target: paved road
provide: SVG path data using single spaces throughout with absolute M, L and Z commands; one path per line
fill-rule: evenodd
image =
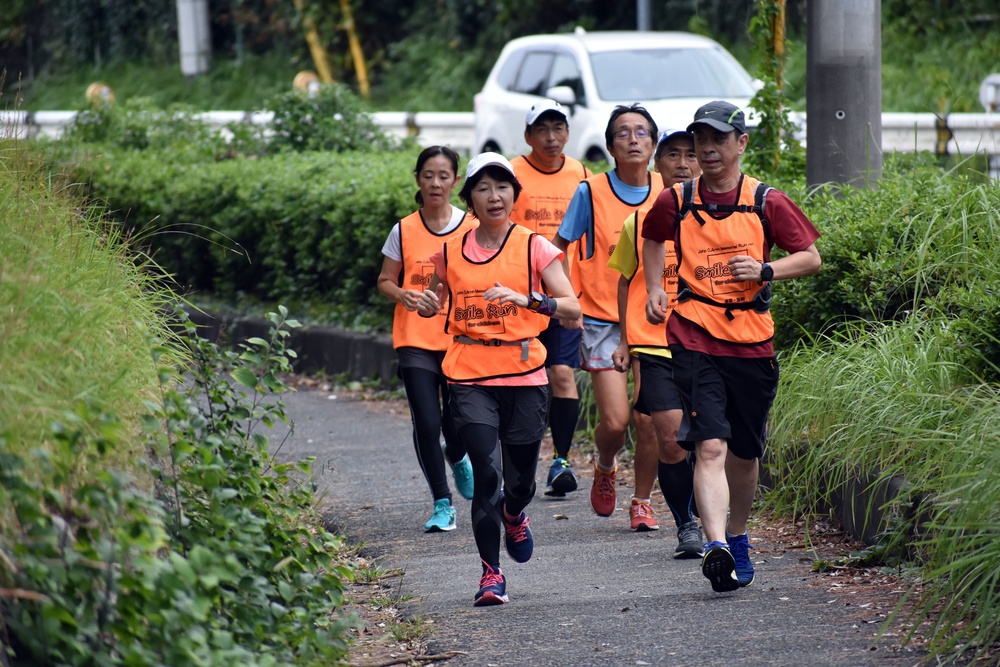
M 695 561 L 676 561 L 669 557 L 675 543 L 672 529 L 638 535 L 627 530 L 627 512 L 621 510 L 609 519 L 596 516 L 589 507 L 586 478 L 581 490 L 560 501 L 539 494 L 528 510 L 536 542 L 534 556 L 528 564 L 513 563 L 502 550 L 500 564 L 508 578 L 509 605 L 474 609 L 472 602 L 481 570 L 469 524 L 469 502 L 455 494 L 460 526 L 451 533 L 425 534 L 421 529 L 432 505 L 412 449 L 409 420 L 405 411 L 390 412 L 384 404 L 332 399 L 326 391 L 305 390 L 283 397 L 296 430 L 281 452 L 283 457 L 317 456 L 317 478 L 324 493 L 325 513 L 334 528 L 368 545 L 368 557 L 379 556 L 382 566 L 403 568 L 402 592 L 415 596 L 403 612 L 433 619 L 432 652 L 461 651 L 465 654 L 446 663 L 451 666 L 684 665 L 779 666 L 912 666 L 922 655 L 910 649 L 893 649 L 889 640 L 873 641 L 874 625 L 862 623 L 857 610 L 834 598 L 793 554 L 761 544 L 751 553 L 757 563 L 757 580 L 752 587 L 730 594 L 714 594 Z M 545 466 L 539 465 L 539 488 L 544 489 Z

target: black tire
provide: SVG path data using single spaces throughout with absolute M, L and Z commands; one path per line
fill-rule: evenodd
M 604 164 L 608 163 L 607 157 L 603 150 L 596 146 L 592 146 L 587 151 L 585 155 L 585 160 L 593 163 Z

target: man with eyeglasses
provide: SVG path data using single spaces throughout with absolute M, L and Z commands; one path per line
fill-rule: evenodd
M 671 353 L 667 347 L 665 323 L 648 323 L 646 316 L 647 290 L 641 259 L 642 238 L 640 234 L 644 213 L 637 211 L 626 220 L 620 237 L 608 265 L 619 273 L 618 298 L 621 341 L 613 356 L 617 370 L 624 373 L 632 370 L 636 397 L 632 417 L 638 443 L 655 442 L 658 450 L 657 475 L 662 493 L 676 526 L 678 542 L 673 558 L 702 558 L 703 540 L 700 527 L 693 517 L 693 475 L 686 451 L 677 444 L 677 434 L 682 416 L 680 395 L 672 377 Z M 666 130 L 660 136 L 654 156 L 654 166 L 665 188 L 691 179 L 702 173 L 695 157 L 692 135 L 684 130 Z M 676 300 L 676 258 L 672 243 L 666 242 L 665 265 L 660 282 L 670 299 L 670 308 Z M 633 530 L 643 526 L 640 507 L 633 514 Z
M 571 266 L 566 267 L 580 301 L 582 317 L 570 326 L 582 327 L 581 367 L 589 372 L 598 415 L 594 438 L 598 452 L 590 496 L 592 508 L 599 516 L 611 516 L 616 509 L 617 454 L 624 447 L 626 431 L 631 417 L 627 373 L 616 372 L 613 356 L 620 340 L 617 299 L 619 274 L 607 266 L 627 217 L 638 210 L 648 210 L 663 187 L 661 180 L 652 176 L 648 169 L 657 133 L 656 123 L 646 109 L 638 104 L 615 107 L 610 116 L 605 133 L 606 146 L 615 161 L 614 170 L 591 176 L 578 186 L 553 243 L 565 252 L 573 242 L 578 244 Z M 649 500 L 656 475 L 658 458 L 656 440 L 645 438 L 636 446 L 634 496 L 630 508 L 630 521 L 636 530 L 654 530 L 658 527 Z
M 667 340 L 673 359 L 673 377 L 680 393 L 683 410 L 678 443 L 696 454 L 694 493 L 707 542 L 701 570 L 717 593 L 751 585 L 755 578 L 747 527 L 758 482 L 759 461 L 765 450 L 767 418 L 778 387 L 779 371 L 773 348 L 774 325 L 769 310 L 772 282 L 818 273 L 822 261 L 815 244 L 820 233 L 788 196 L 741 172 L 740 157 L 749 145 L 744 112 L 727 101 L 713 101 L 699 108 L 687 130 L 692 133 L 702 176 L 663 191 L 644 219 L 642 259 L 648 295 L 646 314 L 650 322 L 663 322 L 670 300 L 657 277 L 664 268 L 664 242 L 672 241 L 679 261 L 677 301 L 666 321 Z M 787 255 L 771 262 L 771 247 L 783 248 Z
M 562 106 L 554 100 L 546 99 L 532 106 L 526 116 L 524 138 L 531 150 L 529 154 L 511 159 L 515 174 L 523 189 L 510 215 L 512 221 L 540 234 L 550 241 L 554 238 L 570 201 L 579 183 L 591 174 L 578 160 L 562 154 L 569 137 L 568 118 Z M 574 369 L 579 368 L 580 328 L 564 328 L 557 318 L 552 318 L 548 327 L 539 337 L 547 352 L 546 364 L 551 392 L 548 417 L 553 442 L 554 456 L 548 474 L 546 495 L 561 497 L 577 488 L 577 479 L 568 459 L 579 416 L 579 398 Z

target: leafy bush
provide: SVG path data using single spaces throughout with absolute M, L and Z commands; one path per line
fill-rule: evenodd
M 382 260 L 380 250 L 392 224 L 414 209 L 413 154 L 326 153 L 284 154 L 261 159 L 194 164 L 171 163 L 170 154 L 109 151 L 93 161 L 78 165 L 76 179 L 87 183 L 93 195 L 111 203 L 113 215 L 137 243 L 149 244 L 149 252 L 186 290 L 209 291 L 232 301 L 246 296 L 265 301 L 283 301 L 298 309 L 311 302 L 322 303 L 334 312 L 339 321 L 364 326 L 386 326 L 391 319 L 391 306 L 374 288 Z
M 147 352 L 147 336 L 170 337 L 159 311 L 176 298 L 161 288 L 154 265 L 147 258 L 133 254 L 127 247 L 118 229 L 102 221 L 102 207 L 84 207 L 64 196 L 58 179 L 50 180 L 25 142 L 0 140 L 0 301 L 4 306 L 0 318 L 0 404 L 4 405 L 0 426 L 11 444 L 46 443 L 50 423 L 79 400 L 87 401 L 97 411 L 114 411 L 123 421 L 127 434 L 107 459 L 114 464 L 124 464 L 141 455 L 137 414 L 145 411 L 144 400 L 152 397 L 157 383 L 157 367 Z
M 291 352 L 284 349 L 287 327 L 298 325 L 282 312 L 267 315 L 272 324 L 270 340 L 252 339 L 240 352 L 223 352 L 196 336 L 193 324 L 186 324 L 194 377 L 187 385 L 169 365 L 161 368 L 162 396 L 145 419 L 157 486 L 155 496 L 139 489 L 128 475 L 109 468 L 92 475 L 83 473 L 121 443 L 121 424 L 108 414 L 91 412 L 84 404 L 52 428 L 55 447 L 77 453 L 73 464 L 42 451 L 0 445 L 0 507 L 16 520 L 3 534 L 0 586 L 15 593 L 0 598 L 0 631 L 18 659 L 37 664 L 94 665 L 327 665 L 346 656 L 345 628 L 350 621 L 337 615 L 343 601 L 341 579 L 349 573 L 332 559 L 339 541 L 323 529 L 312 509 L 314 488 L 309 479 L 310 463 L 275 463 L 268 451 L 268 438 L 257 430 L 286 420 L 281 402 L 268 398 L 285 389 L 277 374 L 288 370 Z M 40 465 L 45 483 L 32 483 L 27 467 Z
M 239 352 L 224 352 L 195 337 L 190 322 L 174 333 L 164 312 L 177 297 L 162 287 L 156 265 L 134 253 L 116 228 L 100 225 L 100 209 L 85 209 L 39 174 L 24 142 L 4 143 L 0 171 L 0 295 L 7 306 L 0 320 L 0 393 L 5 409 L 0 421 L 0 636 L 5 664 L 112 665 L 277 665 L 330 664 L 346 655 L 341 579 L 346 573 L 334 559 L 339 541 L 323 529 L 314 513 L 309 461 L 291 464 L 274 462 L 260 428 L 285 421 L 283 406 L 274 396 L 285 389 L 277 375 L 289 369 L 286 310 L 270 315 L 271 337 L 248 341 Z
M 954 345 L 954 320 L 924 309 L 899 322 L 854 323 L 812 345 L 801 345 L 783 358 L 781 385 L 773 407 L 767 465 L 774 483 L 766 498 L 780 509 L 798 514 L 825 513 L 838 495 L 851 496 L 863 478 L 866 490 L 885 488 L 892 479 L 905 479 L 901 494 L 879 508 L 889 520 L 877 528 L 885 545 L 895 545 L 894 557 L 907 556 L 921 568 L 919 582 L 911 593 L 916 599 L 913 629 L 929 618 L 932 653 L 962 652 L 968 646 L 987 649 L 1000 640 L 997 573 L 1000 569 L 998 502 L 1000 498 L 1000 402 L 995 384 L 981 382 L 969 368 L 969 351 Z
M 270 146 L 276 150 L 313 151 L 389 151 L 399 143 L 387 137 L 366 113 L 365 107 L 359 98 L 344 84 L 329 84 L 320 86 L 312 93 L 295 90 L 278 95 L 267 103 L 267 108 L 274 112 L 272 127 L 273 134 L 269 140 Z
M 824 236 L 818 241 L 824 266 L 818 275 L 781 284 L 775 291 L 774 309 L 779 347 L 787 348 L 803 335 L 820 333 L 855 319 L 870 321 L 902 319 L 925 306 L 956 322 L 950 330 L 956 346 L 968 353 L 967 364 L 982 374 L 991 366 L 1000 366 L 1000 348 L 992 337 L 1000 325 L 1000 266 L 992 245 L 1000 224 L 1000 187 L 979 174 L 959 167 L 947 172 L 935 166 L 931 157 L 888 156 L 879 189 L 851 188 L 824 188 L 798 200 Z

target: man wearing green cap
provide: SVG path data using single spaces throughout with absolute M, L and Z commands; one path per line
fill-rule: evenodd
M 663 321 L 669 302 L 659 279 L 664 265 L 664 241 L 673 240 L 678 258 L 678 297 L 667 324 L 667 341 L 673 357 L 673 375 L 681 396 L 683 414 L 678 443 L 696 453 L 694 480 L 695 497 L 706 538 L 702 570 L 716 592 L 730 591 L 752 584 L 755 574 L 746 530 L 758 481 L 759 458 L 764 454 L 767 417 L 778 387 L 778 367 L 773 348 L 773 322 L 769 310 L 772 282 L 814 274 L 820 270 L 821 258 L 815 244 L 820 235 L 806 216 L 787 196 L 740 172 L 739 159 L 748 145 L 744 111 L 725 101 L 714 101 L 699 108 L 687 130 L 692 133 L 702 176 L 663 191 L 647 214 L 643 226 L 643 261 L 648 297 L 646 312 L 650 323 Z M 769 253 L 774 245 L 788 253 L 771 263 Z

